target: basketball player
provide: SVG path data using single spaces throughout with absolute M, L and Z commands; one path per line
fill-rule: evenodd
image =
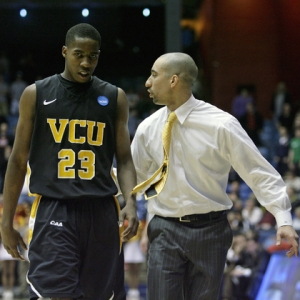
M 36 82 L 25 89 L 20 100 L 20 115 L 17 127 L 15 143 L 9 160 L 4 189 L 4 203 L 3 220 L 1 230 L 4 247 L 14 258 L 22 259 L 18 247 L 27 248 L 25 243 L 12 224 L 17 203 L 27 169 L 29 176 L 29 192 L 36 195 L 31 212 L 30 224 L 29 251 L 28 255 L 30 264 L 27 280 L 30 285 L 30 299 L 52 298 L 68 300 L 75 299 L 106 300 L 114 298 L 114 287 L 117 274 L 120 249 L 119 225 L 126 217 L 128 226 L 121 236 L 125 242 L 136 234 L 138 223 L 135 198 L 129 194 L 136 183 L 136 176 L 130 150 L 130 143 L 127 125 L 128 117 L 127 100 L 124 91 L 92 75 L 97 65 L 100 53 L 101 38 L 99 32 L 91 25 L 83 23 L 70 28 L 66 35 L 65 46 L 62 47 L 62 54 L 65 59 L 65 68 L 63 72 Z M 118 192 L 111 172 L 114 155 L 116 158 L 119 184 L 126 203 L 120 214 L 114 195 Z

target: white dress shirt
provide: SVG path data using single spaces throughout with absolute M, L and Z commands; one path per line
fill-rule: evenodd
M 149 213 L 169 217 L 179 217 L 191 214 L 197 214 L 230 209 L 232 204 L 226 193 L 229 172 L 231 165 L 253 191 L 259 202 L 275 216 L 278 226 L 291 225 L 292 219 L 290 211 L 291 207 L 285 184 L 279 174 L 262 155 L 236 119 L 231 115 L 206 102 L 198 100 L 191 96 L 189 100 L 176 110 L 177 119 L 173 124 L 169 158 L 169 172 L 165 187 L 159 195 L 149 200 L 148 207 Z M 159 168 L 163 160 L 162 131 L 169 113 L 167 107 L 162 107 L 143 121 L 139 126 L 131 145 L 132 153 L 139 183 L 147 179 Z

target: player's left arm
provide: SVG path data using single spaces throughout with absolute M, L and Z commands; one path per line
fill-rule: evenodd
M 128 126 L 128 121 L 129 113 L 128 102 L 125 93 L 122 89 L 118 88 L 117 113 L 115 130 L 116 150 L 117 172 L 118 183 L 126 204 L 124 208 L 122 209 L 120 217 L 120 223 L 123 223 L 124 219 L 128 219 L 128 226 L 123 233 L 122 237 L 125 242 L 136 235 L 139 223 L 138 221 L 135 195 L 131 195 L 131 191 L 136 184 L 136 173 L 132 158 L 130 146 L 130 140 Z

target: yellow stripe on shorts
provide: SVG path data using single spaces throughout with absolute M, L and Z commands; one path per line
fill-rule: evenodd
M 28 225 L 29 230 L 28 239 L 28 243 L 29 245 L 32 238 L 33 231 L 36 218 L 36 215 L 38 207 L 40 202 L 41 196 L 39 195 L 37 195 L 32 205 L 31 210 L 29 222 L 29 227 Z

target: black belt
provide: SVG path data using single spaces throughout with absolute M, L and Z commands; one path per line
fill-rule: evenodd
M 197 214 L 187 215 L 180 217 L 164 217 L 157 215 L 158 217 L 173 221 L 184 222 L 189 222 L 187 223 L 194 222 L 205 221 L 205 222 L 218 219 L 220 218 L 227 213 L 227 210 L 223 210 L 221 211 L 213 211 L 208 213 L 202 214 Z

